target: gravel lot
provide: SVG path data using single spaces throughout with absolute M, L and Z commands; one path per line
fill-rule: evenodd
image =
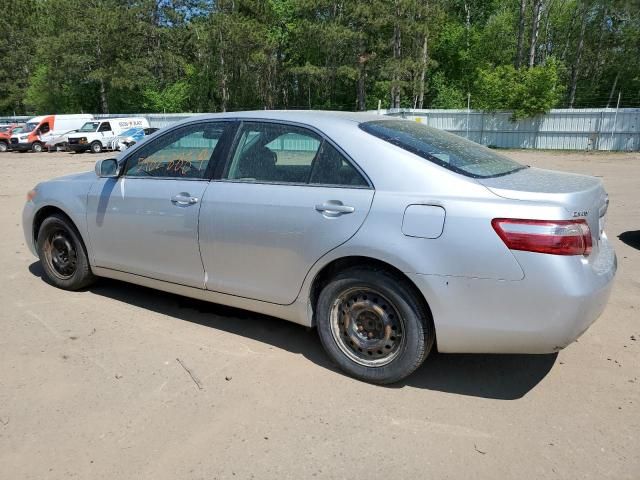
M 41 266 L 25 247 L 20 223 L 25 193 L 39 181 L 67 173 L 91 169 L 96 159 L 110 155 L 36 154 L 0 153 L 3 174 L 0 180 L 0 261 L 2 282 L 0 320 L 0 479 L 79 478 L 83 479 L 346 478 L 524 478 L 639 479 L 640 470 L 640 154 L 618 154 L 512 151 L 509 156 L 531 165 L 603 176 L 611 199 L 607 229 L 618 253 L 619 271 L 612 298 L 603 316 L 580 340 L 555 356 L 434 355 L 405 383 L 387 388 L 357 382 L 336 371 L 324 356 L 316 332 L 279 320 L 104 279 L 88 291 L 70 293 L 55 289 L 41 280 Z M 202 388 L 191 379 L 188 368 Z

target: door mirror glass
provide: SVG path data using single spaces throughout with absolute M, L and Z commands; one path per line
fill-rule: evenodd
M 112 178 L 117 177 L 119 173 L 118 168 L 118 163 L 116 159 L 104 159 L 96 162 L 95 169 L 96 175 L 101 178 Z

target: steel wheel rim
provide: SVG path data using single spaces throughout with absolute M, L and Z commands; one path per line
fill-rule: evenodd
M 405 342 L 405 333 L 404 322 L 395 305 L 379 292 L 367 287 L 349 289 L 341 293 L 333 303 L 330 312 L 330 322 L 332 335 L 339 349 L 351 360 L 361 365 L 369 367 L 381 367 L 390 363 L 399 355 Z
M 60 279 L 67 280 L 73 276 L 77 267 L 77 251 L 73 240 L 67 231 L 61 229 L 57 229 L 48 236 L 46 240 L 44 249 L 45 259 L 52 272 Z

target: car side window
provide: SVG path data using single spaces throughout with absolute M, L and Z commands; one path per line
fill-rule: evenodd
M 47 123 L 45 123 L 40 126 L 39 131 L 40 134 L 45 134 L 49 132 L 50 131 L 49 124 Z
M 109 122 L 103 122 L 100 126 L 98 130 L 98 132 L 101 132 L 112 131 L 112 129 Z
M 125 176 L 129 177 L 156 178 L 191 178 L 200 179 L 205 178 L 206 171 L 226 127 L 227 122 L 214 122 L 188 125 L 169 132 L 136 151 L 126 160 Z
M 366 180 L 346 158 L 332 145 L 325 140 L 322 145 L 313 167 L 310 180 L 311 184 L 331 185 L 342 186 L 354 186 L 365 187 L 369 185 Z
M 320 148 L 322 139 L 314 133 L 308 130 L 294 126 L 274 123 L 245 122 L 242 126 L 237 146 L 232 161 L 224 178 L 250 182 L 304 183 L 308 183 L 314 161 Z

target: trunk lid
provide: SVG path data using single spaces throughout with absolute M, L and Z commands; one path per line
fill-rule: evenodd
M 531 167 L 503 176 L 477 180 L 493 193 L 504 198 L 527 201 L 539 201 L 561 205 L 566 209 L 568 214 L 567 219 L 576 218 L 582 218 L 586 219 L 590 229 L 594 248 L 593 252 L 597 254 L 597 249 L 604 227 L 606 214 L 608 206 L 608 196 L 605 191 L 602 180 L 597 177 L 540 169 Z

